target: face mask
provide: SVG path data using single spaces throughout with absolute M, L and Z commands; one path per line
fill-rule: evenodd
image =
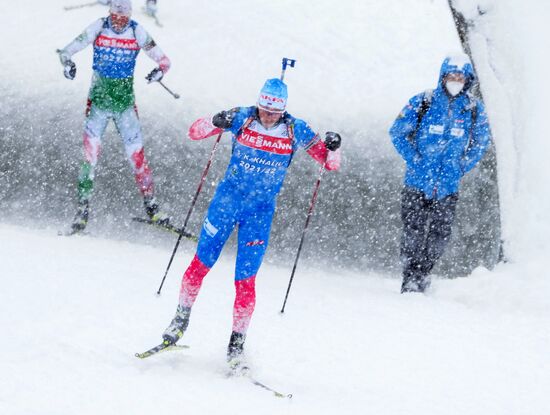
M 463 89 L 465 84 L 463 82 L 453 81 L 449 81 L 445 83 L 445 87 L 451 96 L 455 96 L 459 94 Z

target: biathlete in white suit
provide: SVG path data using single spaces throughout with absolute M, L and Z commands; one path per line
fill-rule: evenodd
M 76 72 L 76 66 L 70 57 L 93 43 L 93 73 L 86 111 L 86 118 L 83 138 L 85 159 L 81 167 L 78 183 L 78 210 L 72 225 L 73 232 L 81 231 L 87 226 L 89 211 L 89 200 L 92 194 L 94 183 L 94 173 L 100 151 L 102 137 L 109 120 L 113 119 L 124 143 L 127 157 L 133 169 L 136 182 L 144 200 L 144 206 L 147 214 L 154 222 L 167 223 L 169 218 L 159 210 L 159 206 L 155 198 L 152 174 L 144 154 L 142 134 L 136 106 L 133 86 L 135 65 L 138 54 L 143 49 L 147 56 L 159 65 L 146 77 L 149 82 L 160 81 L 170 67 L 170 60 L 141 25 L 131 19 L 132 8 L 130 0 L 113 0 L 110 5 L 109 16 L 96 21 L 74 40 L 58 52 L 64 68 L 64 76 L 69 79 L 74 79 Z

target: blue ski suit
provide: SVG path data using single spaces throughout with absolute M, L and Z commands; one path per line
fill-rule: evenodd
M 239 281 L 255 276 L 260 266 L 268 244 L 272 219 L 275 209 L 277 196 L 281 188 L 294 152 L 299 148 L 307 150 L 319 142 L 319 137 L 303 120 L 297 119 L 286 113 L 281 121 L 275 126 L 266 130 L 258 120 L 256 107 L 240 107 L 233 110 L 235 114 L 230 128 L 226 130 L 232 132 L 233 152 L 223 180 L 219 184 L 204 221 L 198 244 L 197 255 L 201 262 L 209 268 L 213 266 L 220 254 L 223 247 L 236 225 L 238 225 L 238 245 L 235 280 Z
M 418 115 L 425 93 L 414 96 L 400 113 L 390 130 L 390 135 L 395 147 L 406 163 L 405 185 L 420 190 L 429 199 L 441 199 L 451 194 L 458 193 L 459 183 L 464 174 L 472 169 L 483 156 L 488 147 L 490 139 L 490 130 L 483 104 L 467 93 L 474 80 L 473 68 L 470 63 L 461 67 L 453 66 L 447 58 L 442 65 L 437 88 L 433 90 L 428 110 L 417 127 Z M 444 77 L 451 72 L 459 72 L 466 76 L 467 82 L 462 93 L 455 97 L 450 97 L 445 91 L 443 84 Z

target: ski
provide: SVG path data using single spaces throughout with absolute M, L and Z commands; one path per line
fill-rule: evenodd
M 145 7 L 143 7 L 142 10 L 144 14 L 150 17 L 154 20 L 156 25 L 159 27 L 163 27 L 163 26 L 159 20 L 155 12 L 154 14 L 149 13 Z
M 235 368 L 230 368 L 230 369 L 226 376 L 229 378 L 238 377 L 242 377 L 248 380 L 252 384 L 272 393 L 275 397 L 291 399 L 293 395 L 280 392 L 251 376 L 249 367 L 245 366 L 240 366 Z M 135 358 L 144 359 L 149 357 L 166 351 L 188 349 L 189 345 L 178 345 L 165 340 L 162 343 L 142 353 L 135 353 Z
M 88 232 L 81 230 L 70 229 L 69 231 L 58 230 L 58 236 L 65 236 L 84 235 L 88 235 Z
M 242 377 L 248 380 L 252 384 L 272 393 L 276 397 L 281 398 L 285 398 L 290 399 L 293 395 L 290 393 L 283 393 L 276 390 L 262 382 L 261 382 L 252 376 L 250 368 L 247 366 L 240 366 L 242 367 L 230 368 L 230 369 L 227 375 L 228 378 L 237 377 Z
M 136 222 L 147 224 L 157 227 L 161 229 L 169 231 L 182 236 L 196 242 L 198 241 L 198 237 L 190 233 L 186 232 L 179 228 L 169 223 L 160 223 L 149 219 L 138 217 L 133 217 L 132 220 Z
M 289 394 L 282 393 L 268 386 L 252 377 L 248 376 L 245 377 L 253 384 L 263 389 L 271 392 L 275 397 L 291 399 L 293 395 L 291 393 Z
M 176 350 L 188 349 L 190 347 L 187 345 L 178 345 L 164 340 L 162 343 L 146 351 L 141 353 L 135 353 L 135 357 L 142 359 L 144 359 L 156 354 L 167 351 Z

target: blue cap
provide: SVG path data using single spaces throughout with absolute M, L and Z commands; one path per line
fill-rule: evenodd
M 272 112 L 284 112 L 288 96 L 287 88 L 286 84 L 277 78 L 267 80 L 261 90 L 258 101 L 258 105 L 261 109 Z

